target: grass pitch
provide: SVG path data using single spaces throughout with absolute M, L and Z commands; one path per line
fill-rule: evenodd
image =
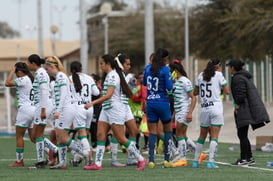
M 68 164 L 68 170 L 50 170 L 49 168 L 38 170 L 28 170 L 27 167 L 32 166 L 36 161 L 36 153 L 34 144 L 27 140 L 25 142 L 25 149 L 24 158 L 25 167 L 8 167 L 7 165 L 15 161 L 15 137 L 0 137 L 0 181 L 30 181 L 34 180 L 41 181 L 48 181 L 52 180 L 57 181 L 84 181 L 88 180 L 101 181 L 167 181 L 171 180 L 210 181 L 230 181 L 234 180 L 247 181 L 253 181 L 257 180 L 262 181 L 272 181 L 273 177 L 273 167 L 267 167 L 265 162 L 273 161 L 273 153 L 266 153 L 254 150 L 253 154 L 256 161 L 256 166 L 246 167 L 230 166 L 229 163 L 235 162 L 239 155 L 239 149 L 235 149 L 234 151 L 229 150 L 229 147 L 239 145 L 220 143 L 218 145 L 218 152 L 216 160 L 218 163 L 219 169 L 207 169 L 206 167 L 207 159 L 202 163 L 199 168 L 195 169 L 191 168 L 192 161 L 193 157 L 193 153 L 188 153 L 188 166 L 184 167 L 170 168 L 162 168 L 163 155 L 156 155 L 157 166 L 153 169 L 147 168 L 143 171 L 136 171 L 134 166 L 129 166 L 121 168 L 110 167 L 110 153 L 105 153 L 104 158 L 102 171 L 87 171 L 82 169 L 83 164 L 78 167 L 73 167 Z M 119 153 L 118 158 L 121 163 L 126 163 L 127 154 Z M 208 143 L 205 143 L 204 150 L 208 149 Z M 147 158 L 149 155 L 143 155 Z

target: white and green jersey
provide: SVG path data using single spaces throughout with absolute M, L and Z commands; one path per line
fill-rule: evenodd
M 32 83 L 30 78 L 26 75 L 25 76 L 14 79 L 14 83 L 16 84 L 16 93 L 18 104 L 18 106 L 33 105 L 34 96 Z
M 175 82 L 174 87 L 174 108 L 176 112 L 180 112 L 182 107 L 191 104 L 191 100 L 188 94 L 188 93 L 193 91 L 192 83 L 191 82 L 187 77 L 183 76 L 182 76 Z
M 199 88 L 199 95 L 201 103 L 201 108 L 210 107 L 208 106 L 213 106 L 215 102 L 222 102 L 221 98 L 220 97 L 221 92 L 221 88 L 226 85 L 227 85 L 227 82 L 224 77 L 222 73 L 223 72 L 215 71 L 215 75 L 213 76 L 209 82 L 203 80 L 203 72 L 200 73 L 196 81 L 196 87 Z
M 120 79 L 116 71 L 117 70 L 113 70 L 107 74 L 103 85 L 102 94 L 103 96 L 106 95 L 108 87 L 114 87 L 115 89 L 113 94 L 111 98 L 107 100 L 102 103 L 102 108 L 105 110 L 111 109 L 112 108 L 114 103 L 126 103 L 126 99 L 127 99 L 127 103 L 128 105 L 128 100 L 126 96 L 122 96 L 121 92 Z
M 61 112 L 62 108 L 66 106 L 69 106 L 72 102 L 72 95 L 70 89 L 70 82 L 66 74 L 62 72 L 58 72 L 55 79 L 54 90 L 55 102 L 56 112 Z
M 90 103 L 92 100 L 92 95 L 97 96 L 101 93 L 100 92 L 95 83 L 95 82 L 92 77 L 86 74 L 79 72 L 78 71 L 79 78 L 81 82 L 82 87 L 81 92 L 77 93 L 74 87 L 74 85 L 72 85 L 72 89 L 73 101 L 74 102 L 79 105 L 84 104 Z M 72 76 L 70 76 L 70 80 L 72 80 Z
M 48 101 L 50 94 L 49 96 L 50 83 L 50 79 L 45 69 L 41 67 L 35 72 L 35 76 L 33 84 L 34 94 L 34 105 L 37 106 L 39 105 L 43 107 L 46 107 L 45 103 L 42 102 L 42 96 L 44 96 L 46 101 L 48 102 L 49 100 Z M 41 85 L 44 85 L 45 83 L 44 89 L 40 89 Z

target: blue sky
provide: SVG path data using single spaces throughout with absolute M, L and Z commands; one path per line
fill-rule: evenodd
M 79 39 L 80 35 L 79 26 L 78 24 L 79 20 L 79 0 L 42 0 L 43 6 L 42 12 L 43 12 L 43 38 L 51 38 L 50 27 L 52 23 L 58 26 L 60 31 L 56 34 L 56 38 L 61 40 L 68 41 Z M 20 31 L 22 38 L 27 39 L 33 39 L 37 38 L 37 0 L 1 0 L 0 7 L 0 21 L 6 22 L 13 28 Z M 205 1 L 203 0 L 188 0 L 188 3 L 192 5 L 198 2 Z M 170 0 L 174 3 L 183 4 L 185 0 Z M 90 6 L 97 0 L 86 0 L 87 5 Z M 126 0 L 131 3 L 138 0 Z M 161 1 L 159 0 L 153 0 L 156 1 Z

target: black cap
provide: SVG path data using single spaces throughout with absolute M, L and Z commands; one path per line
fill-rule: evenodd
M 231 59 L 226 65 L 226 66 L 239 67 L 244 65 L 244 64 L 241 60 L 237 59 Z

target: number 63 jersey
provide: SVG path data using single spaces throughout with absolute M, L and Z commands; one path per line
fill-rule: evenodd
M 224 77 L 222 73 L 223 72 L 215 71 L 215 75 L 213 76 L 209 82 L 203 80 L 203 72 L 200 73 L 196 81 L 195 87 L 199 89 L 199 95 L 201 104 L 201 108 L 204 108 L 212 106 L 217 102 L 222 102 L 221 97 L 220 99 L 221 90 L 223 86 L 227 85 L 227 82 Z
M 147 65 L 147 66 L 145 69 L 145 71 L 143 81 L 143 85 L 147 87 L 147 102 L 157 103 L 164 102 L 169 102 L 168 94 L 169 93 L 167 92 L 172 90 L 172 83 L 170 71 L 169 67 L 165 66 L 161 67 L 158 74 L 155 76 L 152 74 L 151 69 L 151 65 Z

